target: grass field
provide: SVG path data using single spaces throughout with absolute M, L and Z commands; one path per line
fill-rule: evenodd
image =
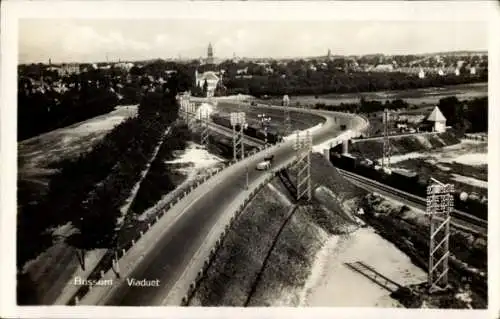
M 297 102 L 301 105 L 314 105 L 317 103 L 323 103 L 327 105 L 338 105 L 342 103 L 358 103 L 362 97 L 368 100 L 384 101 L 388 100 L 403 99 L 411 105 L 423 105 L 436 104 L 442 98 L 456 95 L 458 99 L 469 99 L 479 97 L 483 97 L 488 95 L 488 87 L 487 83 L 476 83 L 474 84 L 467 84 L 450 86 L 438 88 L 433 88 L 415 89 L 400 91 L 366 92 L 337 94 L 328 94 L 316 96 L 290 96 L 290 105 L 296 105 Z M 275 103 L 282 103 L 281 97 L 265 101 L 271 101 Z

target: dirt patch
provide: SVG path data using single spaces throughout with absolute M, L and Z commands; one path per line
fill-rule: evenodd
M 58 172 L 58 165 L 61 161 L 73 159 L 90 152 L 95 145 L 110 131 L 116 126 L 128 118 L 136 115 L 137 111 L 137 105 L 131 105 L 129 106 L 118 106 L 114 111 L 67 127 L 54 130 L 26 140 L 22 141 L 18 143 L 18 180 L 19 204 L 23 205 L 30 202 L 35 202 L 44 196 L 53 175 Z

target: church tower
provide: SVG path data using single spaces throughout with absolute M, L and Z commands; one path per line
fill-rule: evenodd
M 213 49 L 211 43 L 209 43 L 207 53 L 207 62 L 205 63 L 209 64 L 213 64 L 214 62 L 213 53 Z

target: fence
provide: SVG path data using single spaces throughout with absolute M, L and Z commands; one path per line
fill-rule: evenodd
M 224 163 L 222 167 L 219 167 L 212 171 L 208 174 L 197 180 L 177 196 L 163 206 L 154 214 L 154 218 L 146 224 L 137 229 L 137 234 L 128 242 L 117 251 L 114 258 L 101 261 L 89 277 L 88 279 L 97 280 L 103 279 L 106 273 L 112 270 L 118 275 L 118 271 L 116 271 L 120 261 L 137 243 L 160 219 L 166 215 L 168 211 L 174 207 L 178 203 L 205 182 L 225 169 L 239 162 L 239 160 L 231 160 L 231 161 Z M 68 305 L 78 305 L 80 301 L 92 290 L 92 286 L 82 286 L 68 303 Z M 258 149 L 254 149 L 249 153 L 247 157 L 253 156 L 262 150 L 273 147 L 273 145 L 265 145 Z M 272 178 L 275 174 L 270 174 L 267 178 Z M 253 191 L 253 196 L 256 191 Z
M 108 272 L 113 271 L 118 277 L 119 271 L 119 262 L 156 223 L 171 209 L 178 203 L 201 185 L 224 169 L 239 162 L 239 160 L 232 160 L 228 163 L 225 163 L 223 167 L 218 168 L 194 183 L 190 185 L 188 189 L 184 191 L 160 208 L 155 215 L 154 219 L 138 230 L 137 234 L 127 245 L 122 247 L 111 261 L 109 260 L 100 263 L 93 272 L 96 278 L 91 278 L 98 280 L 103 279 Z M 214 255 L 216 250 L 220 247 L 222 240 L 237 216 L 241 213 L 246 205 L 254 195 L 276 175 L 279 170 L 290 167 L 294 162 L 294 158 L 282 165 L 277 169 L 268 174 L 263 182 L 259 183 L 257 187 L 252 190 L 247 197 L 235 212 L 229 222 L 225 227 L 214 247 L 210 251 L 210 256 L 205 262 L 203 268 L 199 270 L 198 278 L 190 286 L 181 303 L 187 302 L 190 296 L 194 291 L 201 277 L 207 269 L 211 259 Z M 92 286 L 82 286 L 81 288 L 68 303 L 70 305 L 78 305 L 80 301 L 92 290 Z M 260 151 L 277 146 L 286 142 L 284 139 L 273 145 L 267 144 L 250 152 L 249 157 L 253 156 Z
M 486 135 L 467 134 L 465 134 L 464 138 L 466 139 L 473 140 L 482 141 L 486 141 L 488 140 L 488 136 Z
M 233 213 L 227 224 L 225 224 L 222 232 L 220 232 L 214 246 L 210 249 L 210 253 L 205 259 L 202 267 L 198 271 L 195 279 L 190 284 L 180 302 L 181 306 L 188 306 L 189 302 L 209 268 L 215 258 L 217 251 L 221 248 L 224 239 L 236 220 L 244 210 L 247 205 L 258 192 L 266 185 L 271 182 L 274 177 L 283 169 L 289 168 L 295 164 L 295 160 L 287 162 L 275 169 L 269 174 L 257 186 L 251 190 L 243 201 Z

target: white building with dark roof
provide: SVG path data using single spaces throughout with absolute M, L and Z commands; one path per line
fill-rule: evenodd
M 438 107 L 439 106 L 435 106 L 435 107 L 427 119 L 430 122 L 434 123 L 433 126 L 433 131 L 436 132 L 445 132 L 446 128 L 446 119 Z
M 206 81 L 207 85 L 207 95 L 208 97 L 213 96 L 216 88 L 220 79 L 215 72 L 211 71 L 208 71 L 201 74 L 200 75 L 196 69 L 195 74 L 196 82 L 196 86 L 203 88 L 203 87 Z

